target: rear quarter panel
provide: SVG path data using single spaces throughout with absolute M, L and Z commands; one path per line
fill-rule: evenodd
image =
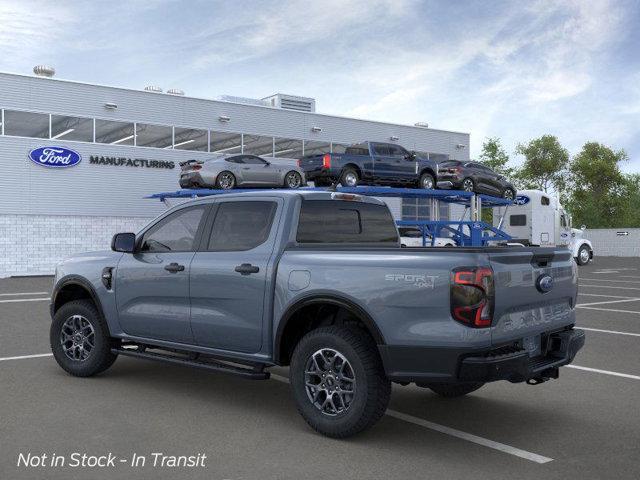
M 380 249 L 372 250 L 356 249 L 330 250 L 324 249 L 294 248 L 284 252 L 279 263 L 275 287 L 274 314 L 274 334 L 278 331 L 279 323 L 285 313 L 291 306 L 305 298 L 331 296 L 349 301 L 366 311 L 376 324 L 387 345 L 482 348 L 490 345 L 491 338 L 489 329 L 471 329 L 452 320 L 450 316 L 449 287 L 451 267 L 462 265 L 474 265 L 488 261 L 483 254 L 437 250 L 406 251 L 409 249 Z

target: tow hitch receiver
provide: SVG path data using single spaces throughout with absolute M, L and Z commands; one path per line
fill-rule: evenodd
M 537 385 L 541 384 L 550 379 L 555 379 L 559 378 L 559 367 L 554 367 L 543 371 L 539 374 L 534 377 L 527 379 L 526 382 L 529 385 Z

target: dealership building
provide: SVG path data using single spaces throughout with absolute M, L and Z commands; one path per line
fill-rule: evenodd
M 314 99 L 278 94 L 262 99 L 223 97 L 214 100 L 190 97 L 177 89 L 164 92 L 155 86 L 136 90 L 55 79 L 50 67 L 35 67 L 35 76 L 0 73 L 0 185 L 3 193 L 0 208 L 0 276 L 50 274 L 61 259 L 79 252 L 108 248 L 111 236 L 118 231 L 136 231 L 167 207 L 160 202 L 143 198 L 153 193 L 178 190 L 179 162 L 191 159 L 206 159 L 217 153 L 246 153 L 283 158 L 283 163 L 312 153 L 343 152 L 346 145 L 363 141 L 393 142 L 438 160 L 449 158 L 464 160 L 469 159 L 469 134 L 432 129 L 423 124 L 412 126 L 377 122 L 316 113 Z M 434 215 L 426 201 L 392 199 L 389 204 L 397 218 L 429 219 Z M 57 150 L 75 152 L 64 168 L 47 166 L 32 159 L 34 150 L 43 159 Z M 445 219 L 448 213 L 445 206 L 439 215 Z

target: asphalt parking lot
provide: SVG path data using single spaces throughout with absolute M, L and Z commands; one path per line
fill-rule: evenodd
M 297 413 L 285 382 L 286 370 L 277 370 L 275 379 L 261 382 L 121 357 L 107 373 L 90 379 L 73 378 L 60 369 L 49 354 L 48 342 L 50 277 L 0 279 L 0 479 L 45 478 L 205 478 L 210 479 L 493 478 L 537 479 L 542 478 L 640 479 L 640 259 L 598 258 L 594 264 L 580 268 L 578 326 L 587 330 L 587 342 L 572 368 L 561 368 L 560 379 L 537 386 L 499 382 L 488 385 L 464 398 L 448 400 L 414 386 L 395 386 L 388 413 L 376 427 L 353 439 L 337 441 L 313 433 Z M 107 468 L 17 467 L 19 453 L 68 455 L 78 451 L 96 455 L 110 452 L 122 458 L 159 452 L 171 455 L 207 454 L 206 467 L 181 468 L 116 466 Z

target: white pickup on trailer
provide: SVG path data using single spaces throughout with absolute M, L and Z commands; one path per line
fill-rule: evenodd
M 586 226 L 579 229 L 572 228 L 570 215 L 566 212 L 560 203 L 558 198 L 539 190 L 524 190 L 518 192 L 514 204 L 506 209 L 499 206 L 493 221 L 495 226 L 500 228 L 512 237 L 512 242 L 535 246 L 560 246 L 565 245 L 572 250 L 574 258 L 579 265 L 585 265 L 593 259 L 593 248 L 590 242 L 582 237 Z

